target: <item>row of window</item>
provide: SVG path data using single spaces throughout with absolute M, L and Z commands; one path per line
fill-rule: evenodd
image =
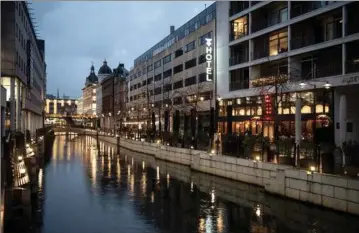
M 184 47 L 177 50 L 172 54 L 170 54 L 166 56 L 160 60 L 157 61 L 152 65 L 147 66 L 147 72 L 149 72 L 153 70 L 153 68 L 157 68 L 161 67 L 161 62 L 163 65 L 169 63 L 172 59 L 173 61 L 172 56 L 175 58 L 182 56 L 184 53 L 189 52 L 195 49 L 196 47 L 196 40 L 195 40 L 184 46 Z M 200 46 L 206 43 L 206 38 L 212 38 L 213 34 L 213 32 L 211 31 L 198 38 L 199 47 Z M 130 80 L 133 80 L 141 76 L 141 74 L 146 74 L 146 67 L 142 72 L 142 73 L 140 69 L 136 70 L 138 71 L 130 77 Z
M 173 68 L 173 74 L 175 74 L 179 73 L 183 71 L 183 69 L 189 69 L 197 65 L 197 59 L 195 58 L 184 63 L 184 66 L 181 64 Z M 169 69 L 163 73 L 155 76 L 147 79 L 147 85 L 151 84 L 153 81 L 156 82 L 161 81 L 161 80 L 169 77 L 172 76 L 172 69 Z M 141 83 L 133 84 L 135 85 L 130 86 L 130 91 L 135 90 L 140 87 L 146 85 L 146 80 Z M 204 54 L 198 57 L 198 64 L 202 64 L 202 63 L 206 62 L 205 54 Z
M 162 87 L 155 88 L 153 92 L 153 90 L 149 90 L 149 96 L 156 95 L 174 90 L 193 85 L 198 83 L 202 83 L 207 81 L 206 73 L 202 73 L 198 75 L 198 80 L 196 76 L 194 76 L 190 77 L 184 80 L 181 80 L 174 83 L 167 84 Z M 147 97 L 146 96 L 145 92 L 138 94 L 130 97 L 130 101 L 139 99 L 143 98 Z M 141 87 L 141 85 L 140 84 L 137 88 Z

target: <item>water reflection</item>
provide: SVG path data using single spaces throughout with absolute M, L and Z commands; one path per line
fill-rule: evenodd
M 121 149 L 119 156 L 115 147 L 101 142 L 97 148 L 96 141 L 88 137 L 67 139 L 60 137 L 55 140 L 53 151 L 52 160 L 44 172 L 46 177 L 45 182 L 46 196 L 43 233 L 70 232 L 153 232 L 170 233 L 174 232 L 205 233 L 232 233 L 237 232 L 250 233 L 285 233 L 294 232 L 298 233 L 311 232 L 326 233 L 343 232 L 350 233 L 359 232 L 358 222 L 359 218 L 338 213 L 271 196 L 265 194 L 261 188 L 208 175 L 191 171 L 188 167 L 155 160 L 153 157 L 128 151 Z M 63 169 L 69 166 L 69 170 Z

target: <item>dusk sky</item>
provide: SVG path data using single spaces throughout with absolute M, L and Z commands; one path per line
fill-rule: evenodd
M 206 3 L 208 7 L 212 2 L 208 1 L 178 2 L 136 2 L 89 2 L 36 2 L 32 4 L 38 26 L 39 38 L 45 39 L 48 87 L 47 85 L 47 94 L 56 94 L 58 88 L 61 95 L 65 94 L 71 97 L 79 97 L 90 70 L 91 62 L 93 62 L 97 73 L 105 58 L 111 68 L 116 68 L 121 61 L 128 70 L 133 66 L 133 60 L 170 33 L 170 25 L 175 25 L 176 29 L 189 20 L 205 8 Z

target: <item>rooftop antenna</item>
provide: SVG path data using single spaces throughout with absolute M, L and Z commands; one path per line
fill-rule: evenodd
M 205 10 L 206 8 L 206 4 L 204 4 L 205 6 Z
M 57 89 L 57 99 L 59 99 L 59 89 Z

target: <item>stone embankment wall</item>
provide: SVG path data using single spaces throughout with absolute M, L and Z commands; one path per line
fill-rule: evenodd
M 171 147 L 158 144 L 129 140 L 120 138 L 120 146 L 133 151 L 152 155 L 159 159 L 189 166 L 194 170 L 239 181 L 262 186 L 267 192 L 333 209 L 359 215 L 359 180 L 325 174 L 311 173 L 288 166 L 270 163 L 260 162 L 221 155 L 211 155 L 203 151 Z M 99 136 L 99 139 L 110 143 L 117 144 L 117 138 Z

